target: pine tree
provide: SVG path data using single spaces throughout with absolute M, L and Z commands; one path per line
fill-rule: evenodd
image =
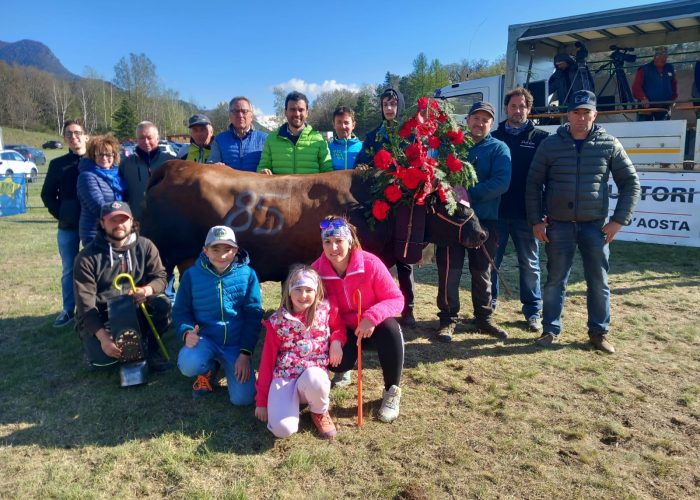
M 116 136 L 121 140 L 127 139 L 135 134 L 135 131 L 138 124 L 138 120 L 135 112 L 128 99 L 123 97 L 119 106 L 113 116 Z

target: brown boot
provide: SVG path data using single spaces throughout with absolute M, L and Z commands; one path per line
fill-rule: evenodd
M 475 325 L 477 329 L 482 332 L 500 339 L 505 341 L 509 337 L 508 333 L 497 325 L 495 323 L 491 317 L 482 318 L 475 318 Z
M 590 336 L 589 343 L 597 350 L 603 351 L 609 354 L 615 353 L 615 349 L 613 345 L 607 340 L 607 334 L 594 334 Z

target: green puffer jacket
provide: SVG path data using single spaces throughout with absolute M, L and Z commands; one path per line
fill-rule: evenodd
M 594 125 L 578 153 L 567 124 L 558 128 L 557 132 L 542 141 L 533 159 L 526 183 L 526 208 L 528 222 L 532 225 L 542 222 L 545 215 L 551 220 L 585 222 L 608 218 L 609 183 L 611 174 L 619 193 L 616 208 L 610 219 L 627 226 L 631 221 L 633 211 L 640 197 L 640 183 L 634 167 L 619 141 L 598 125 Z
M 262 155 L 257 170 L 259 172 L 264 169 L 270 169 L 273 174 L 307 174 L 333 171 L 332 161 L 328 145 L 322 135 L 307 124 L 302 131 L 295 146 L 288 138 L 279 134 L 279 129 L 267 137 L 263 148 Z

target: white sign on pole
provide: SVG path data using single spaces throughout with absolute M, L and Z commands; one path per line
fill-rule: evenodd
M 620 240 L 684 246 L 700 247 L 700 172 L 689 171 L 668 173 L 661 171 L 655 172 L 638 172 L 641 186 L 641 198 L 635 210 L 632 223 L 622 228 L 617 237 Z M 617 188 L 611 179 L 609 188 L 610 196 L 610 215 L 614 211 L 618 195 Z

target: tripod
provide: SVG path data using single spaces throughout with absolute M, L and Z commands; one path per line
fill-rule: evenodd
M 576 41 L 575 44 L 577 50 L 575 59 L 577 66 L 576 72 L 571 80 L 567 93 L 563 101 L 564 103 L 568 103 L 570 95 L 579 90 L 595 91 L 590 71 L 587 64 L 588 51 L 585 45 L 581 42 Z M 577 85 L 577 80 L 579 80 L 581 84 Z
M 634 101 L 627 77 L 623 68 L 625 61 L 634 62 L 637 56 L 625 53 L 635 49 L 619 48 L 614 45 L 610 47 L 613 51 L 610 61 L 597 69 L 595 73 L 608 69 L 609 75 L 598 96 L 602 95 L 614 76 L 615 78 L 617 93 L 619 102 L 625 110 L 631 108 Z

